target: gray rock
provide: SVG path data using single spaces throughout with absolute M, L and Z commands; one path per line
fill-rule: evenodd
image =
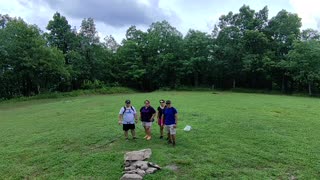
M 142 180 L 143 179 L 142 176 L 141 176 L 137 174 L 124 174 L 121 178 L 121 180 Z
M 152 174 L 157 171 L 157 169 L 152 167 L 151 167 L 146 170 L 146 174 Z
M 137 168 L 139 168 L 143 170 L 147 170 L 148 168 L 148 162 L 146 161 L 137 161 L 135 162 L 131 165 Z
M 145 164 L 139 168 L 143 169 L 141 170 L 147 170 L 149 168 L 147 164 Z
M 147 166 L 148 168 L 148 162 L 146 161 L 137 161 L 133 163 L 132 162 L 132 166 L 135 166 L 136 168 L 140 168 L 144 166 Z
M 125 174 L 137 174 L 137 170 L 132 170 L 130 171 L 125 171 Z
M 135 151 L 127 152 L 124 156 L 124 160 L 127 161 L 142 161 L 150 158 L 152 153 L 151 149 L 144 149 L 139 151 Z
M 125 167 L 125 171 L 137 170 L 135 169 L 137 169 L 136 166 L 128 166 L 130 167 Z
M 131 162 L 129 161 L 125 161 L 124 163 L 125 167 L 129 167 L 131 164 Z
M 137 174 L 138 174 L 143 177 L 145 176 L 146 172 L 144 170 L 138 169 L 137 170 Z
M 161 170 L 161 167 L 158 165 L 151 162 L 150 162 L 147 164 L 151 167 L 158 168 L 156 169 Z

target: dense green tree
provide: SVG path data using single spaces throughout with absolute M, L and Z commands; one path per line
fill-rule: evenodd
M 170 25 L 167 21 L 163 21 L 159 22 L 152 23 L 148 30 L 147 39 L 147 45 L 148 59 L 146 65 L 147 69 L 148 81 L 155 87 L 164 86 L 177 87 L 180 83 L 180 77 L 179 75 L 181 70 L 183 49 L 182 51 L 183 37 L 181 33 L 174 27 Z
M 49 89 L 57 89 L 57 85 L 62 81 L 69 78 L 69 74 L 64 67 L 64 60 L 62 52 L 54 48 L 47 47 L 46 42 L 41 35 L 37 26 L 26 24 L 22 19 L 15 19 L 7 23 L 4 29 L 1 30 L 0 37 L 2 46 L 1 50 L 2 72 L 5 81 L 3 84 L 5 89 L 5 96 L 8 97 L 23 95 L 29 96 L 30 95 L 40 93 L 41 88 Z
M 310 41 L 299 42 L 295 42 L 293 50 L 290 51 L 288 55 L 290 62 L 290 67 L 293 72 L 294 70 L 293 77 L 294 79 L 301 83 L 305 85 L 308 85 L 308 89 L 309 95 L 312 95 L 312 86 L 316 83 L 320 81 L 320 42 L 315 40 L 308 40 Z
M 27 24 L 20 18 L 13 18 L 8 15 L 0 15 L 0 98 L 8 98 L 23 95 L 27 96 L 46 91 L 69 91 L 81 88 L 98 88 L 109 85 L 119 85 L 132 87 L 145 91 L 149 91 L 164 87 L 175 88 L 181 86 L 213 86 L 225 89 L 231 88 L 280 89 L 284 92 L 297 91 L 308 91 L 310 95 L 319 92 L 320 78 L 319 72 L 320 34 L 317 30 L 309 29 L 301 31 L 301 19 L 296 15 L 283 10 L 269 20 L 267 6 L 257 12 L 244 4 L 237 12 L 230 12 L 220 17 L 211 34 L 191 29 L 184 37 L 176 28 L 166 21 L 152 23 L 146 31 L 139 30 L 136 26 L 129 27 L 121 44 L 117 43 L 112 35 L 108 35 L 101 42 L 93 18 L 83 19 L 79 30 L 70 26 L 66 18 L 57 12 L 49 22 L 47 28 L 48 32 L 44 33 L 36 26 Z
M 288 91 L 289 80 L 292 83 L 291 79 L 292 77 L 289 71 L 288 66 L 289 63 L 287 58 L 286 58 L 289 51 L 292 50 L 294 41 L 298 40 L 300 37 L 301 20 L 297 14 L 293 14 L 283 10 L 270 20 L 266 29 L 266 33 L 269 38 L 271 42 L 271 51 L 275 52 L 275 58 L 271 60 L 274 61 L 274 66 L 272 67 L 273 71 L 273 79 L 277 82 L 281 82 L 281 88 L 284 93 Z
M 47 38 L 50 45 L 53 46 L 57 47 L 59 49 L 65 54 L 69 51 L 70 51 L 72 47 L 71 47 L 73 39 L 74 38 L 71 30 L 71 26 L 68 23 L 67 19 L 63 16 L 60 15 L 60 13 L 56 12 L 53 17 L 53 20 L 50 20 L 46 28 L 49 32 L 47 35 Z
M 209 64 L 209 58 L 208 60 L 210 50 L 210 46 L 211 40 L 209 35 L 203 32 L 198 31 L 194 30 L 190 30 L 187 34 L 184 39 L 183 47 L 184 53 L 184 57 L 186 58 L 183 63 L 184 67 L 183 71 L 184 79 L 188 80 L 193 79 L 193 85 L 197 87 L 199 84 L 207 83 L 207 80 L 210 73 Z M 191 75 L 194 78 L 190 78 Z

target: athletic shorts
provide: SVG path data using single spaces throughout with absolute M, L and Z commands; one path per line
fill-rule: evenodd
M 160 118 L 158 120 L 158 125 L 160 126 L 164 126 L 164 120 Z
M 142 126 L 145 127 L 151 127 L 152 126 L 152 122 L 146 122 L 142 121 Z
M 123 124 L 123 129 L 124 131 L 128 131 L 129 129 L 134 130 L 135 128 L 135 124 Z
M 165 125 L 167 132 L 167 133 L 171 135 L 175 135 L 176 133 L 176 128 L 174 128 L 174 125 Z

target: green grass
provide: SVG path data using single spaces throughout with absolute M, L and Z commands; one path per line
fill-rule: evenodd
M 316 179 L 320 177 L 320 100 L 311 98 L 269 95 L 249 94 L 222 92 L 215 93 L 209 92 L 155 92 L 153 93 L 143 93 L 71 97 L 67 98 L 34 100 L 22 102 L 6 102 L 0 103 L 0 175 L 1 179 L 100 179 L 120 179 L 122 172 L 123 155 L 126 151 L 150 148 L 154 151 L 150 160 L 162 166 L 175 164 L 180 168 L 175 172 L 165 169 L 148 176 L 144 179 L 286 179 L 290 178 L 307 179 Z M 156 107 L 159 99 L 171 99 L 179 112 L 179 122 L 177 132 L 177 144 L 176 148 L 167 145 L 165 141 L 158 139 L 159 134 L 157 125 L 153 126 L 154 138 L 149 142 L 142 139 L 143 131 L 140 122 L 137 128 L 139 140 L 124 142 L 121 128 L 117 123 L 117 115 L 126 98 L 131 99 L 135 107 L 139 108 L 147 97 Z M 184 125 L 191 125 L 193 129 L 189 132 L 183 132 Z

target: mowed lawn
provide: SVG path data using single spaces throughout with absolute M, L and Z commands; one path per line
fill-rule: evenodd
M 88 96 L 50 100 L 34 100 L 25 102 L 5 103 L 0 103 L 0 179 L 119 179 L 122 174 L 123 156 L 126 151 L 151 148 L 153 152 L 151 160 L 163 167 L 170 165 L 178 165 L 178 170 L 163 169 L 155 174 L 146 176 L 145 179 L 293 179 L 320 179 L 320 99 L 312 98 L 237 93 L 223 92 L 155 92 L 153 93 L 144 93 L 98 96 Z M 140 123 L 138 124 L 137 131 L 139 139 L 126 142 L 123 137 L 121 127 L 117 123 L 118 112 L 124 103 L 125 99 L 131 99 L 134 106 L 138 109 L 142 106 L 145 99 L 149 99 L 154 107 L 158 106 L 158 99 L 170 99 L 179 112 L 179 120 L 177 132 L 177 146 L 174 148 L 167 144 L 165 140 L 160 140 L 158 126 L 154 124 L 153 129 L 153 139 L 147 142 L 142 138 L 144 134 Z M 192 125 L 191 132 L 184 132 L 183 128 L 187 125 Z

